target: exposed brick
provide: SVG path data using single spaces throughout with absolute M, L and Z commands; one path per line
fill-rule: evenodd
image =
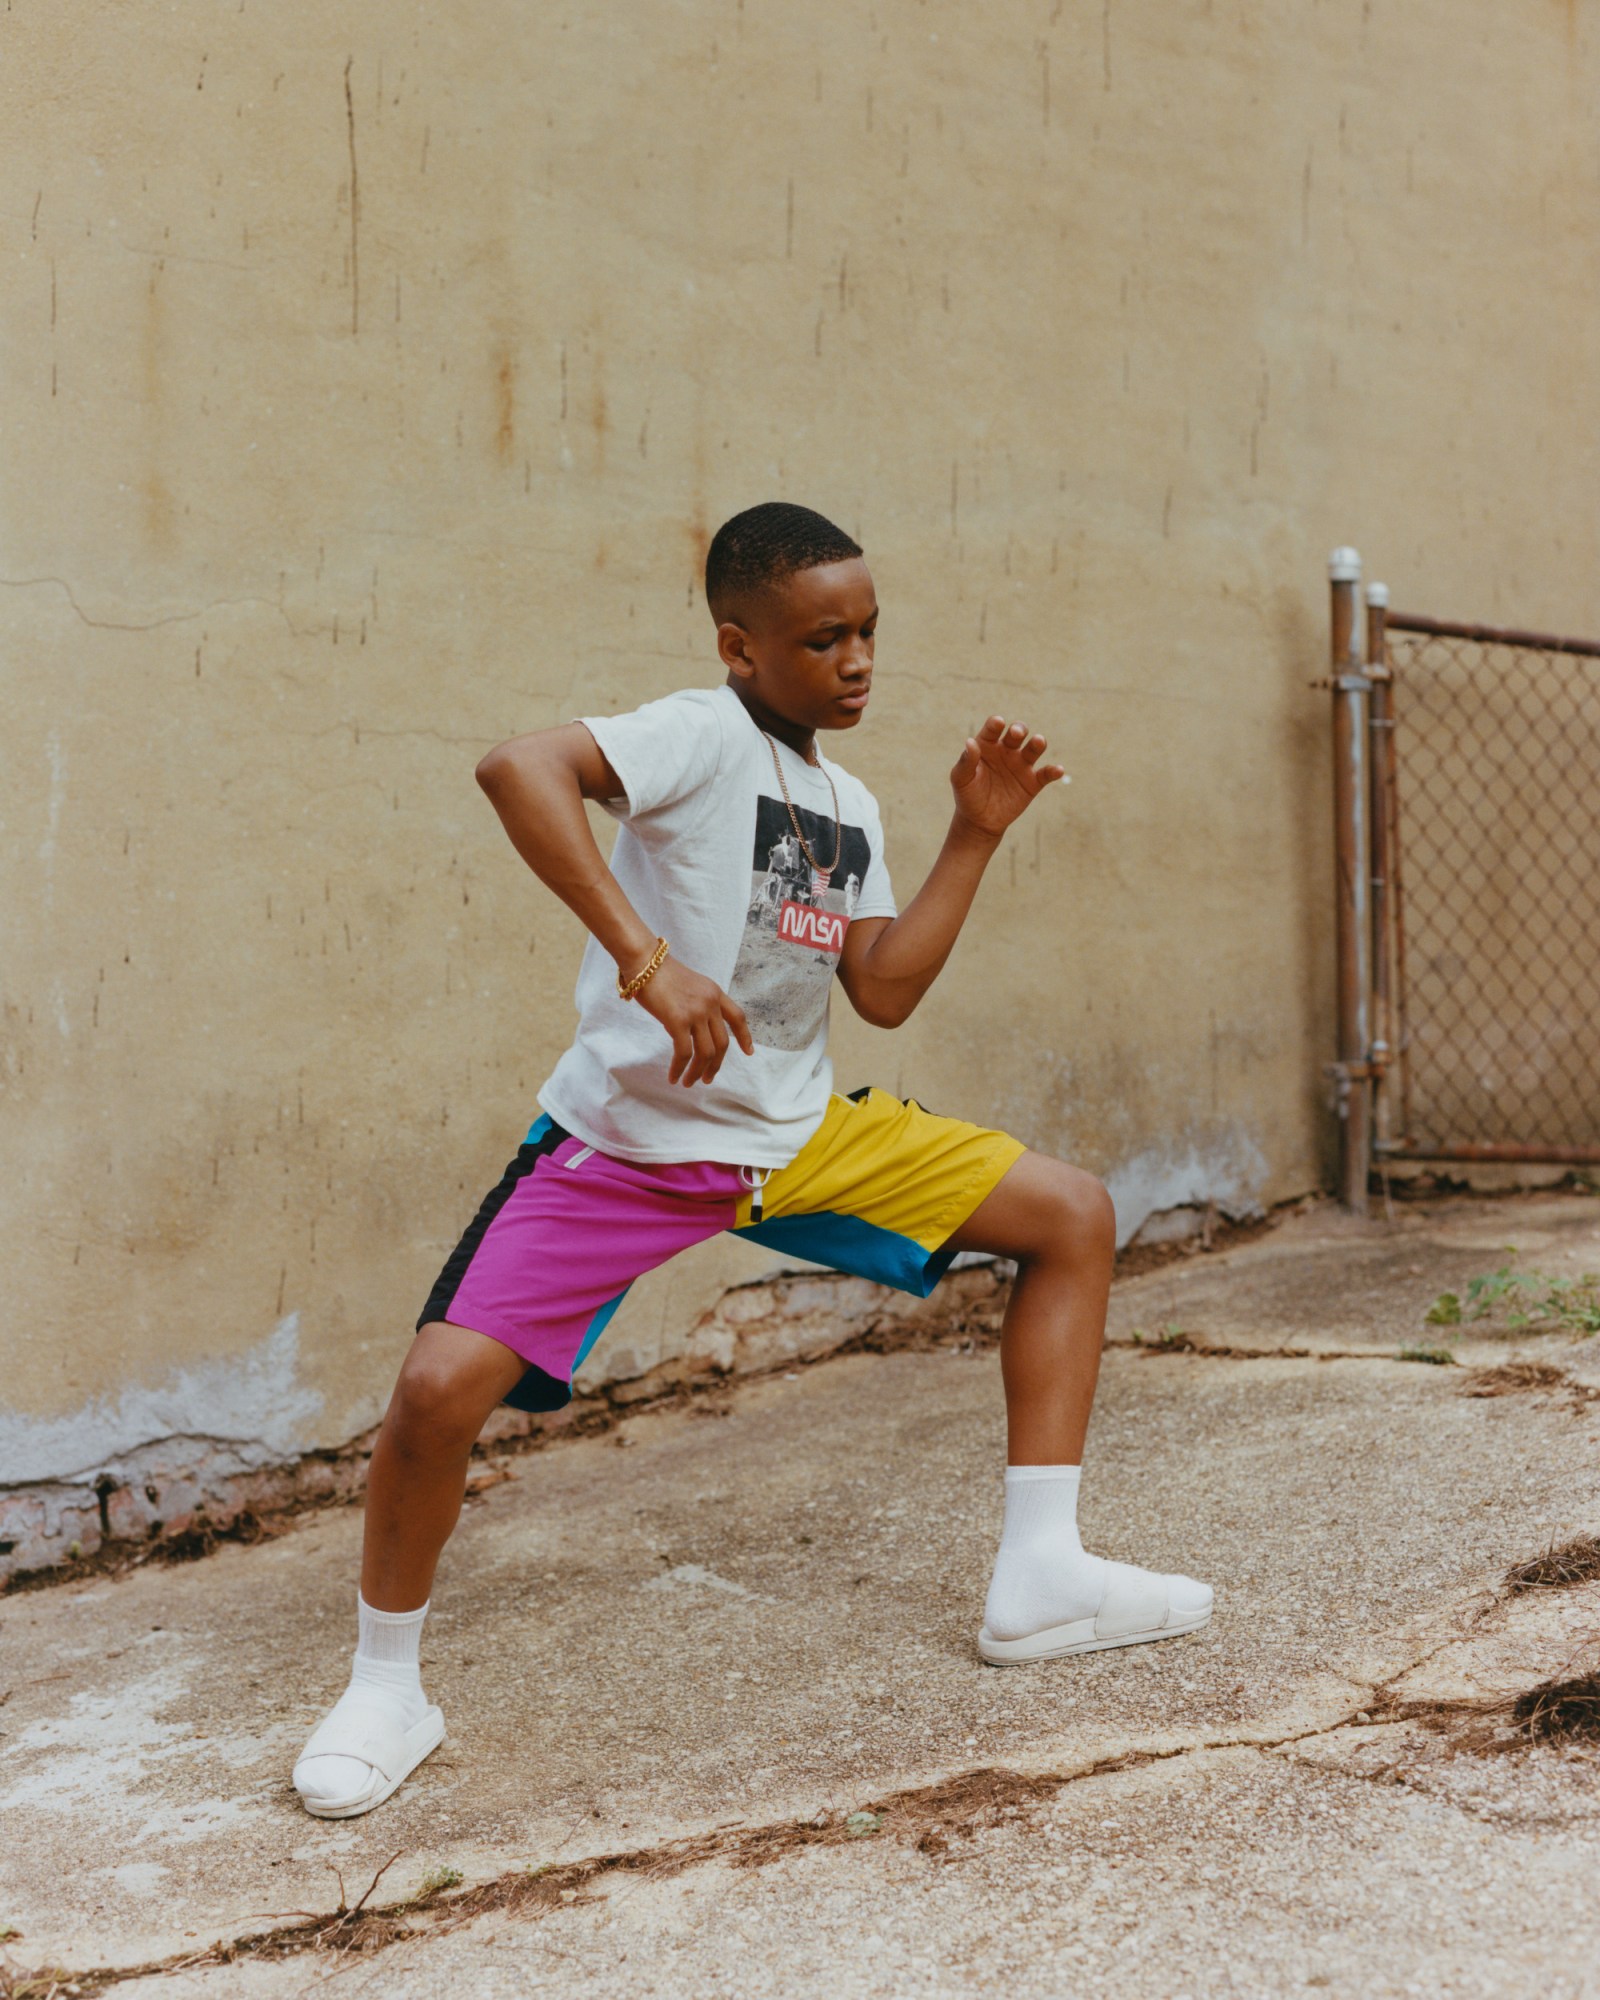
M 143 1540 L 160 1517 L 158 1506 L 148 1498 L 143 1485 L 136 1487 L 125 1485 L 114 1488 L 107 1496 L 106 1513 L 110 1537 L 114 1540 Z
M 0 1553 L 0 1579 L 19 1571 L 40 1569 L 97 1553 L 102 1543 L 98 1496 L 82 1487 L 47 1484 L 0 1494 L 0 1544 L 11 1545 Z

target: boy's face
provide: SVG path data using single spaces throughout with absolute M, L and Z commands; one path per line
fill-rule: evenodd
M 717 632 L 719 654 L 743 697 L 777 717 L 806 730 L 853 728 L 862 719 L 872 678 L 878 608 L 873 580 L 863 559 L 853 558 L 800 571 L 763 595 L 748 609 L 743 623 L 723 622 Z

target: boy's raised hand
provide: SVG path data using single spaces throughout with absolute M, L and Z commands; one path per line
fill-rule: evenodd
M 709 1082 L 716 1076 L 733 1038 L 748 1056 L 755 1050 L 743 1009 L 712 980 L 668 957 L 639 993 L 635 1001 L 660 1022 L 672 1039 L 673 1051 L 668 1080 L 670 1084 Z
M 1046 785 L 1065 779 L 1064 766 L 1038 762 L 1046 747 L 1046 739 L 1019 722 L 1008 725 L 1002 716 L 990 716 L 975 736 L 968 738 L 961 755 L 950 773 L 957 814 L 976 830 L 998 837 L 1019 816 Z

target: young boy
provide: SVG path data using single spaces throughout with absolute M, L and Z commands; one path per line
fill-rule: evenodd
M 577 985 L 577 1035 L 537 1097 L 543 1112 L 446 1263 L 422 1311 L 370 1464 L 353 1677 L 296 1762 L 293 1780 L 313 1815 L 351 1817 L 380 1805 L 443 1737 L 443 1717 L 422 1693 L 417 1654 L 437 1558 L 459 1515 L 471 1445 L 496 1404 L 552 1410 L 634 1279 L 721 1230 L 925 1297 L 960 1250 L 1000 1254 L 1018 1266 L 1000 1340 L 1008 1435 L 1004 1527 L 977 1648 L 993 1664 L 1034 1660 L 1193 1632 L 1211 1615 L 1209 1586 L 1086 1555 L 1075 1527 L 1079 1465 L 1099 1364 L 1114 1245 L 1113 1206 L 1098 1180 L 1000 1133 L 931 1113 L 880 1090 L 834 1095 L 825 1038 L 833 977 L 865 1020 L 889 1028 L 908 1018 L 943 967 L 1002 835 L 1063 769 L 1043 762 L 1044 738 L 994 715 L 966 742 L 952 771 L 954 814 L 941 852 L 917 896 L 897 915 L 873 795 L 819 751 L 817 733 L 857 727 L 870 697 L 878 603 L 860 547 L 820 514 L 773 502 L 730 519 L 708 549 L 706 587 L 726 683 L 512 739 L 484 757 L 476 773 L 519 853 L 590 931 Z M 622 821 L 609 870 L 589 831 L 585 798 Z

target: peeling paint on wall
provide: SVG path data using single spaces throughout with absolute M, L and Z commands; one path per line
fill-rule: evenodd
M 1104 1177 L 1116 1210 L 1118 1248 L 1125 1246 L 1152 1218 L 1174 1210 L 1213 1207 L 1232 1220 L 1262 1212 L 1261 1191 L 1268 1183 L 1269 1165 L 1261 1150 L 1244 1130 L 1236 1128 L 1221 1137 L 1179 1149 L 1150 1148 Z
M 115 1399 L 99 1398 L 70 1415 L 47 1421 L 0 1412 L 0 1579 L 88 1556 L 110 1542 L 138 1542 L 181 1533 L 202 1520 L 222 1523 L 276 1498 L 282 1468 L 308 1449 L 324 1399 L 298 1379 L 299 1315 L 291 1312 L 254 1351 L 174 1372 L 158 1387 L 132 1386 Z
M 117 1476 L 140 1449 L 185 1438 L 213 1448 L 224 1445 L 241 1470 L 290 1457 L 310 1443 L 310 1426 L 322 1407 L 322 1396 L 302 1385 L 298 1374 L 299 1314 L 292 1311 L 256 1349 L 192 1368 L 176 1370 L 158 1387 L 132 1386 L 115 1399 L 96 1399 L 70 1415 L 46 1421 L 0 1411 L 0 1488 L 45 1480 L 91 1485 L 102 1475 Z

